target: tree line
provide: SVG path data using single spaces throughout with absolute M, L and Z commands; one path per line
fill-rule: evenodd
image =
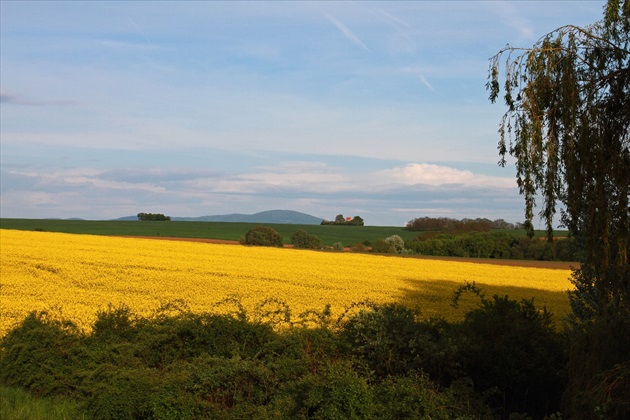
M 137 216 L 138 220 L 143 221 L 170 221 L 172 217 L 159 213 L 146 213 L 142 212 L 137 214 Z
M 436 256 L 444 256 L 482 258 L 527 260 L 550 261 L 579 261 L 581 257 L 581 250 L 573 238 L 567 238 L 557 239 L 551 242 L 533 238 L 518 236 L 504 232 L 473 232 L 462 234 L 452 234 L 420 235 L 413 240 L 404 241 L 404 248 L 407 253 Z
M 357 226 L 364 226 L 364 220 L 360 216 L 348 217 L 344 217 L 343 214 L 338 214 L 333 221 L 323 220 L 320 225 L 336 225 Z
M 471 219 L 465 218 L 461 220 L 443 217 L 438 218 L 426 217 L 411 219 L 406 225 L 405 229 L 413 231 L 438 230 L 453 233 L 463 233 L 475 231 L 488 231 L 492 229 L 522 229 L 524 224 L 518 223 L 510 223 L 502 219 L 497 219 L 493 221 L 486 218 L 481 218 Z

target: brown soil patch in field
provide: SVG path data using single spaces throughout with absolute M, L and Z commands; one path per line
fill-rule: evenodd
M 175 237 L 151 236 L 120 236 L 125 238 L 146 239 L 170 240 L 173 241 L 180 241 L 199 242 L 206 243 L 227 244 L 236 245 L 240 244 L 239 241 L 229 240 L 202 238 Z
M 579 268 L 579 262 L 549 261 L 521 260 L 495 259 L 472 258 L 456 257 L 429 256 L 415 255 L 409 255 L 403 257 L 410 258 L 429 259 L 450 261 L 500 265 L 527 267 L 568 270 L 576 268 Z M 121 236 L 126 238 L 149 239 L 160 240 L 183 241 L 220 244 L 239 245 L 240 241 L 203 238 L 169 237 L 157 236 Z M 291 244 L 285 244 L 285 248 L 292 248 Z M 349 251 L 349 248 L 345 248 L 344 251 Z

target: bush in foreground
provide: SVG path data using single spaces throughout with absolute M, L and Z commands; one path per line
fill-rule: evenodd
M 467 314 L 464 323 L 452 324 L 439 320 L 419 320 L 419 313 L 397 304 L 363 304 L 363 309 L 335 325 L 326 309 L 314 317 L 322 321 L 309 329 L 290 321 L 240 313 L 233 315 L 194 314 L 183 308 L 165 307 L 149 318 L 138 317 L 125 307 L 111 307 L 99 313 L 91 333 L 83 333 L 70 323 L 42 313 L 33 313 L 0 340 L 0 385 L 24 389 L 37 396 L 69 399 L 90 417 L 104 419 L 169 418 L 185 419 L 342 418 L 505 418 L 514 410 L 541 418 L 557 410 L 555 399 L 562 393 L 554 385 L 563 364 L 556 351 L 557 337 L 544 313 L 540 313 L 529 303 L 496 298 Z M 504 402 L 492 413 L 487 404 L 495 404 L 497 394 Z M 283 329 L 273 329 L 281 320 Z

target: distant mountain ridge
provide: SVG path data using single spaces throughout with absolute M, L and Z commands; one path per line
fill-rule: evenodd
M 223 222 L 263 223 L 290 224 L 320 224 L 324 219 L 317 217 L 308 214 L 290 210 L 270 210 L 252 214 L 236 214 L 214 215 L 195 217 L 177 217 L 171 216 L 171 221 L 192 221 Z M 128 216 L 115 220 L 137 220 L 137 216 Z

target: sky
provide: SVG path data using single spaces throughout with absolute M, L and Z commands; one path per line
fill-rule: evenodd
M 0 6 L 0 217 L 111 219 L 146 212 L 182 217 L 239 213 L 249 214 L 272 209 L 295 210 L 333 221 L 336 215 L 361 216 L 367 225 L 402 226 L 416 217 L 482 218 L 524 221 L 524 202 L 516 184 L 513 160 L 503 167 L 498 166 L 498 126 L 506 107 L 501 103 L 490 104 L 486 87 L 489 59 L 505 46 L 530 47 L 545 34 L 565 24 L 587 25 L 601 19 L 605 1 L 357 1 L 353 2 L 299 1 L 145 1 L 1 1 Z

